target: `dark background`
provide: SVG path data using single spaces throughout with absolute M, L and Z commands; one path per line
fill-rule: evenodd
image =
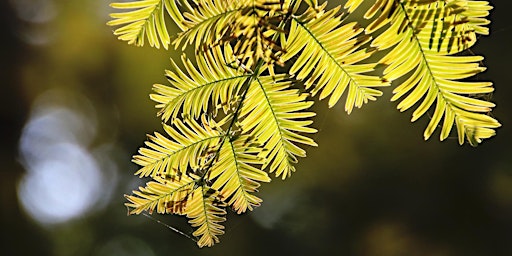
M 493 81 L 496 89 L 492 99 L 497 105 L 492 114 L 503 124 L 496 136 L 476 148 L 458 145 L 455 137 L 439 143 L 437 133 L 427 142 L 421 137 L 429 118 L 410 124 L 411 111 L 399 113 L 391 101 L 391 88 L 385 89 L 385 94 L 379 101 L 370 103 L 348 116 L 340 104 L 329 110 L 324 102 L 315 105 L 318 148 L 308 148 L 308 157 L 301 160 L 296 172 L 290 179 L 263 185 L 259 194 L 264 200 L 263 205 L 253 212 L 239 216 L 230 212 L 221 243 L 212 248 L 198 249 L 193 241 L 144 216 L 126 216 L 123 195 L 143 184 L 133 175 L 137 167 L 129 161 L 145 139 L 145 134 L 161 129 L 154 106 L 148 97 L 153 83 L 164 83 L 163 70 L 170 67 L 169 58 L 180 56 L 179 52 L 129 46 L 117 40 L 108 26 L 109 1 L 10 0 L 0 2 L 0 20 L 2 27 L 0 54 L 0 118 L 1 122 L 0 171 L 0 226 L 2 255 L 330 255 L 512 255 L 512 109 L 511 92 L 512 28 L 509 11 L 512 4 L 507 1 L 493 1 L 491 35 L 481 38 L 472 51 L 484 55 L 488 70 L 476 79 Z M 34 174 L 29 160 L 42 156 L 59 160 L 61 171 L 48 180 Z M 156 215 L 157 219 L 191 235 L 192 231 L 183 217 Z M 62 117 L 60 127 L 49 121 L 31 130 L 23 127 L 42 116 Z M 96 164 L 95 179 L 73 173 L 92 162 Z M 56 141 L 82 149 L 80 158 L 63 148 L 52 147 Z M 70 215 L 64 206 L 71 202 L 83 207 Z M 59 200 L 49 197 L 51 191 L 58 191 L 66 203 L 58 205 Z M 29 138 L 29 149 L 21 149 L 20 138 Z M 56 109 L 70 114 L 51 116 Z M 84 194 L 74 193 L 84 185 Z

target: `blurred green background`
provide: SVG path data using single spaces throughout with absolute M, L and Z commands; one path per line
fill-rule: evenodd
M 411 125 L 410 112 L 398 113 L 395 103 L 390 102 L 391 89 L 380 99 L 347 116 L 340 105 L 328 111 L 325 101 L 315 105 L 318 148 L 308 148 L 308 157 L 301 160 L 296 173 L 288 180 L 264 184 L 259 195 L 264 199 L 263 206 L 240 217 L 230 211 L 221 243 L 212 248 L 198 249 L 194 242 L 143 216 L 127 216 L 123 195 L 145 182 L 132 175 L 138 168 L 129 161 L 145 139 L 145 134 L 162 129 L 153 104 L 148 97 L 153 83 L 166 83 L 162 72 L 170 66 L 169 58 L 179 56 L 179 52 L 129 46 L 112 36 L 112 28 L 106 26 L 110 9 L 108 0 L 8 0 L 0 2 L 0 19 L 3 29 L 0 44 L 1 109 L 0 184 L 1 255 L 156 255 L 375 255 L 384 256 L 407 255 L 512 255 L 512 102 L 511 98 L 512 28 L 509 11 L 512 4 L 508 1 L 491 1 L 495 8 L 491 14 L 491 35 L 480 39 L 473 52 L 485 55 L 488 71 L 479 75 L 477 79 L 494 81 L 496 90 L 492 100 L 498 104 L 492 114 L 504 124 L 495 137 L 476 148 L 458 145 L 455 137 L 441 143 L 435 137 L 425 143 L 422 138 L 426 117 Z M 193 231 L 182 217 L 155 215 L 157 219 L 189 234 Z

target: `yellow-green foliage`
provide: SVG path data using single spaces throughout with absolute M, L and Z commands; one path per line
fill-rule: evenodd
M 238 214 L 254 209 L 263 201 L 255 195 L 261 183 L 270 181 L 269 172 L 284 180 L 294 172 L 297 157 L 305 157 L 304 145 L 317 146 L 308 135 L 317 131 L 311 127 L 314 112 L 308 111 L 314 102 L 307 98 L 319 94 L 319 99 L 328 98 L 329 107 L 334 106 L 344 94 L 346 112 L 381 97 L 380 86 L 395 86 L 393 100 L 399 100 L 398 109 L 404 111 L 414 106 L 413 122 L 431 110 L 430 121 L 424 133 L 426 140 L 440 127 L 440 140 L 445 140 L 456 126 L 460 145 L 467 141 L 474 146 L 493 135 L 500 123 L 488 114 L 495 105 L 481 97 L 493 91 L 492 83 L 466 80 L 486 69 L 478 64 L 484 59 L 479 56 L 465 56 L 461 53 L 476 43 L 477 34 L 488 35 L 489 3 L 485 1 L 449 0 L 367 0 L 369 8 L 363 12 L 370 25 L 366 27 L 346 20 L 347 15 L 362 7 L 363 0 L 349 0 L 333 9 L 315 0 L 136 0 L 110 5 L 121 11 L 113 14 L 109 25 L 118 26 L 114 33 L 122 40 L 140 47 L 147 40 L 151 46 L 168 48 L 172 43 L 175 49 L 195 47 L 195 62 L 183 56 L 180 65 L 172 61 L 172 70 L 165 72 L 170 85 L 154 85 L 154 94 L 149 95 L 156 103 L 166 134 L 155 133 L 138 152 L 133 161 L 142 167 L 135 174 L 154 179 L 128 196 L 129 214 L 138 214 L 144 211 L 185 215 L 189 218 L 200 247 L 211 246 L 219 241 L 226 215 L 225 207 L 232 207 Z M 168 16 L 181 30 L 172 41 L 165 23 Z M 381 60 L 372 62 L 371 55 L 384 50 Z M 384 67 L 380 74 L 374 70 L 378 66 Z

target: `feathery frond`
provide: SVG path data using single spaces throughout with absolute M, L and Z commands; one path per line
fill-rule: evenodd
M 196 6 L 187 5 L 184 24 L 185 28 L 172 43 L 178 48 L 181 44 L 183 49 L 190 44 L 195 43 L 195 49 L 200 50 L 204 50 L 210 47 L 228 42 L 233 44 L 234 52 L 238 59 L 249 67 L 256 63 L 256 59 L 264 59 L 268 62 L 279 61 L 279 56 L 282 49 L 270 38 L 276 33 L 280 32 L 278 25 L 290 4 L 289 0 L 285 1 L 275 0 L 247 0 L 243 1 L 227 0 L 203 0 L 197 2 Z
M 192 226 L 197 228 L 193 235 L 200 238 L 197 242 L 198 246 L 202 247 L 206 246 L 210 247 L 219 242 L 218 236 L 224 234 L 224 227 L 220 223 L 225 221 L 226 219 L 225 203 L 219 200 L 218 192 L 207 186 L 201 186 L 196 188 L 190 196 L 190 200 L 188 202 L 186 211 L 189 222 Z
M 204 52 L 197 55 L 197 68 L 188 60 L 183 55 L 182 60 L 185 67 L 185 71 L 182 70 L 172 61 L 175 71 L 166 71 L 166 76 L 169 80 L 171 86 L 156 84 L 153 89 L 156 93 L 150 95 L 151 99 L 158 103 L 156 107 L 160 109 L 158 113 L 166 123 L 170 118 L 172 124 L 177 118 L 190 119 L 196 119 L 206 112 L 210 105 L 217 107 L 222 106 L 226 112 L 230 107 L 234 98 L 243 83 L 247 81 L 251 75 L 238 68 L 232 68 L 229 65 L 235 62 L 231 48 L 227 44 L 222 52 L 221 47 L 216 47 L 210 51 Z M 180 112 L 181 116 L 177 117 Z
M 476 34 L 488 35 L 488 28 L 484 26 L 490 23 L 485 17 L 489 15 L 489 10 L 493 8 L 487 4 L 489 2 L 480 1 L 454 0 L 452 1 L 439 1 L 426 5 L 419 5 L 411 6 L 403 5 L 406 12 L 415 14 L 422 13 L 426 14 L 418 14 L 419 18 L 423 15 L 429 19 L 415 19 L 412 25 L 418 31 L 415 37 L 425 45 L 428 41 L 428 49 L 439 54 L 454 54 L 470 48 L 476 43 L 477 39 Z M 408 15 L 410 19 L 414 19 L 414 16 Z
M 377 1 L 374 6 L 366 12 L 365 17 L 370 18 L 374 16 L 378 10 L 382 10 L 380 16 L 371 23 L 366 29 L 366 33 L 371 33 L 391 22 L 393 26 L 389 29 L 397 33 L 401 33 L 408 29 L 412 29 L 416 39 L 420 41 L 425 51 L 432 51 L 438 54 L 452 54 L 460 52 L 473 46 L 476 41 L 476 34 L 487 35 L 489 22 L 486 18 L 492 8 L 487 1 L 452 0 L 450 1 L 439 0 L 413 1 L 402 1 L 401 3 L 391 0 Z M 398 38 L 389 33 L 385 38 L 381 35 L 379 47 L 385 49 L 396 44 Z M 397 15 L 403 15 L 405 18 L 398 18 Z
M 305 80 L 307 88 L 314 85 L 313 95 L 320 91 L 320 99 L 330 96 L 328 107 L 334 106 L 348 87 L 348 91 L 345 109 L 349 114 L 354 107 L 360 107 L 370 100 L 374 100 L 383 93 L 375 88 L 390 85 L 377 76 L 366 74 L 373 71 L 376 64 L 361 64 L 360 62 L 370 57 L 375 50 L 366 48 L 361 49 L 360 46 L 369 41 L 371 37 L 364 35 L 360 35 L 364 29 L 354 22 L 340 26 L 342 22 L 338 13 L 340 7 L 327 11 L 318 11 L 310 8 L 303 14 L 299 16 L 294 16 L 286 42 L 286 53 L 282 59 L 287 60 L 302 52 L 290 69 L 289 73 L 295 75 L 297 80 Z
M 242 10 L 251 6 L 252 1 L 218 0 L 200 0 L 193 6 L 186 2 L 185 1 L 184 25 L 183 30 L 173 42 L 176 48 L 183 44 L 183 49 L 189 44 L 195 43 L 195 49 L 202 49 L 204 44 L 208 42 L 211 44 L 217 44 L 221 38 L 225 36 L 230 27 L 242 14 Z
M 176 0 L 145 0 L 141 1 L 113 3 L 110 6 L 125 12 L 113 13 L 110 15 L 113 19 L 106 24 L 113 26 L 123 25 L 113 32 L 121 40 L 137 46 L 144 46 L 145 35 L 150 45 L 159 49 L 161 43 L 166 50 L 170 42 L 170 36 L 165 23 L 165 11 L 180 27 L 183 19 L 176 4 Z
M 256 81 L 251 85 L 247 94 L 248 101 L 244 102 L 240 114 L 240 126 L 246 131 L 251 130 L 251 134 L 261 143 L 265 143 L 265 147 L 268 151 L 264 151 L 260 154 L 268 160 L 263 167 L 269 166 L 269 172 L 274 172 L 277 177 L 282 176 L 283 179 L 290 176 L 295 169 L 293 165 L 297 162 L 296 156 L 305 157 L 305 151 L 295 144 L 299 143 L 312 146 L 318 145 L 310 138 L 299 133 L 315 133 L 316 129 L 308 127 L 313 121 L 307 119 L 312 117 L 316 114 L 312 112 L 303 112 L 307 109 L 314 103 L 310 101 L 306 101 L 307 94 L 301 94 L 297 89 L 287 89 L 290 85 L 290 81 L 282 81 L 286 76 L 280 75 L 275 77 L 266 76 L 258 77 Z
M 150 140 L 145 142 L 146 146 L 139 149 L 139 155 L 134 155 L 133 162 L 142 167 L 134 174 L 142 177 L 151 176 L 153 177 L 164 174 L 172 178 L 181 176 L 190 172 L 188 170 L 189 166 L 193 172 L 197 172 L 205 163 L 205 159 L 209 159 L 209 155 L 215 150 L 225 135 L 221 132 L 215 129 L 216 126 L 212 120 L 208 120 L 203 116 L 201 124 L 191 118 L 185 122 L 178 119 L 174 122 L 173 126 L 164 125 L 164 130 L 171 139 L 166 138 L 164 135 L 156 132 L 154 136 L 148 136 Z
M 460 33 L 448 33 L 451 29 L 456 30 L 459 25 L 458 20 L 454 19 L 453 27 L 448 23 L 443 25 L 443 29 L 434 33 L 435 26 L 424 21 L 423 12 L 434 12 L 438 20 L 440 15 L 452 12 L 453 5 L 438 2 L 422 4 L 412 2 L 396 3 L 395 7 L 385 9 L 394 11 L 381 15 L 390 16 L 391 26 L 372 42 L 372 46 L 380 48 L 394 47 L 380 62 L 389 66 L 384 71 L 384 77 L 391 81 L 401 77 L 413 71 L 411 75 L 394 90 L 395 95 L 391 100 L 396 100 L 408 94 L 398 105 L 399 111 L 405 111 L 423 99 L 413 114 L 412 121 L 416 120 L 423 115 L 436 103 L 434 113 L 424 133 L 425 140 L 429 138 L 440 123 L 444 116 L 440 137 L 441 141 L 448 137 L 454 123 L 457 127 L 459 143 L 464 144 L 465 136 L 471 145 L 475 145 L 495 134 L 494 129 L 500 126 L 498 122 L 487 114 L 494 107 L 493 103 L 471 97 L 471 95 L 489 93 L 493 91 L 492 82 L 467 82 L 458 80 L 468 78 L 486 69 L 477 64 L 484 58 L 477 56 L 445 56 L 452 51 L 457 52 L 470 46 L 458 39 L 447 39 L 435 45 L 424 35 L 432 33 L 432 38 L 439 38 L 442 34 L 458 37 Z M 466 33 L 465 37 L 473 38 L 475 32 L 468 30 L 459 30 Z M 460 42 L 454 47 L 448 46 L 450 42 Z M 484 12 L 489 9 L 484 5 L 475 5 L 482 6 Z M 476 9 L 468 13 L 478 13 Z M 420 23 L 420 27 L 414 26 Z
M 199 247 L 210 246 L 219 242 L 218 236 L 223 234 L 224 225 L 219 224 L 227 219 L 225 217 L 226 213 L 225 209 L 226 204 L 221 200 L 222 196 L 215 190 L 203 184 L 198 186 L 200 177 L 193 175 L 194 179 L 184 176 L 177 180 L 165 178 L 163 174 L 162 177 L 154 177 L 155 181 L 149 182 L 145 188 L 140 187 L 138 191 L 133 191 L 134 195 L 124 195 L 130 201 L 124 204 L 131 209 L 128 214 L 139 214 L 144 211 L 148 211 L 152 213 L 156 207 L 158 213 L 171 213 L 185 215 L 190 219 L 189 222 L 192 226 L 197 228 L 193 235 L 200 238 L 197 242 Z
M 167 213 L 184 214 L 188 201 L 190 195 L 193 190 L 196 180 L 194 180 L 185 175 L 178 178 L 170 178 L 164 175 L 154 177 L 154 181 L 148 182 L 145 187 L 139 187 L 139 190 L 134 190 L 132 195 L 124 195 L 130 202 L 125 204 L 128 208 L 132 208 L 129 212 L 129 214 L 139 214 L 144 211 L 148 211 L 150 214 L 156 209 L 158 213 L 162 214 Z
M 254 166 L 261 166 L 263 163 L 263 159 L 257 155 L 263 149 L 253 143 L 250 137 L 244 135 L 231 140 L 225 140 L 219 153 L 218 161 L 212 167 L 211 172 L 208 173 L 207 180 L 215 180 L 211 187 L 218 191 L 221 197 L 227 199 L 227 204 L 232 206 L 235 211 L 240 214 L 248 210 L 253 210 L 253 208 L 259 206 L 262 200 L 254 195 L 261 182 L 271 182 L 267 173 Z

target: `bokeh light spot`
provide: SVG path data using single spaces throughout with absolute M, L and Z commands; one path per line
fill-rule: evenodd
M 105 206 L 104 197 L 110 198 L 111 191 L 117 182 L 116 175 L 117 168 L 109 159 L 107 147 L 101 145 L 95 148 L 90 147 L 97 132 L 96 120 L 89 118 L 95 114 L 86 115 L 78 106 L 90 106 L 90 102 L 83 96 L 57 91 L 51 91 L 38 98 L 33 108 L 31 116 L 24 128 L 19 143 L 21 161 L 26 170 L 26 174 L 21 180 L 18 187 L 18 197 L 22 206 L 29 215 L 38 222 L 45 225 L 62 223 L 84 215 L 101 205 Z M 66 102 L 73 102 L 73 107 L 66 105 Z M 108 165 L 108 170 L 101 169 Z M 104 152 L 99 156 L 97 152 Z

